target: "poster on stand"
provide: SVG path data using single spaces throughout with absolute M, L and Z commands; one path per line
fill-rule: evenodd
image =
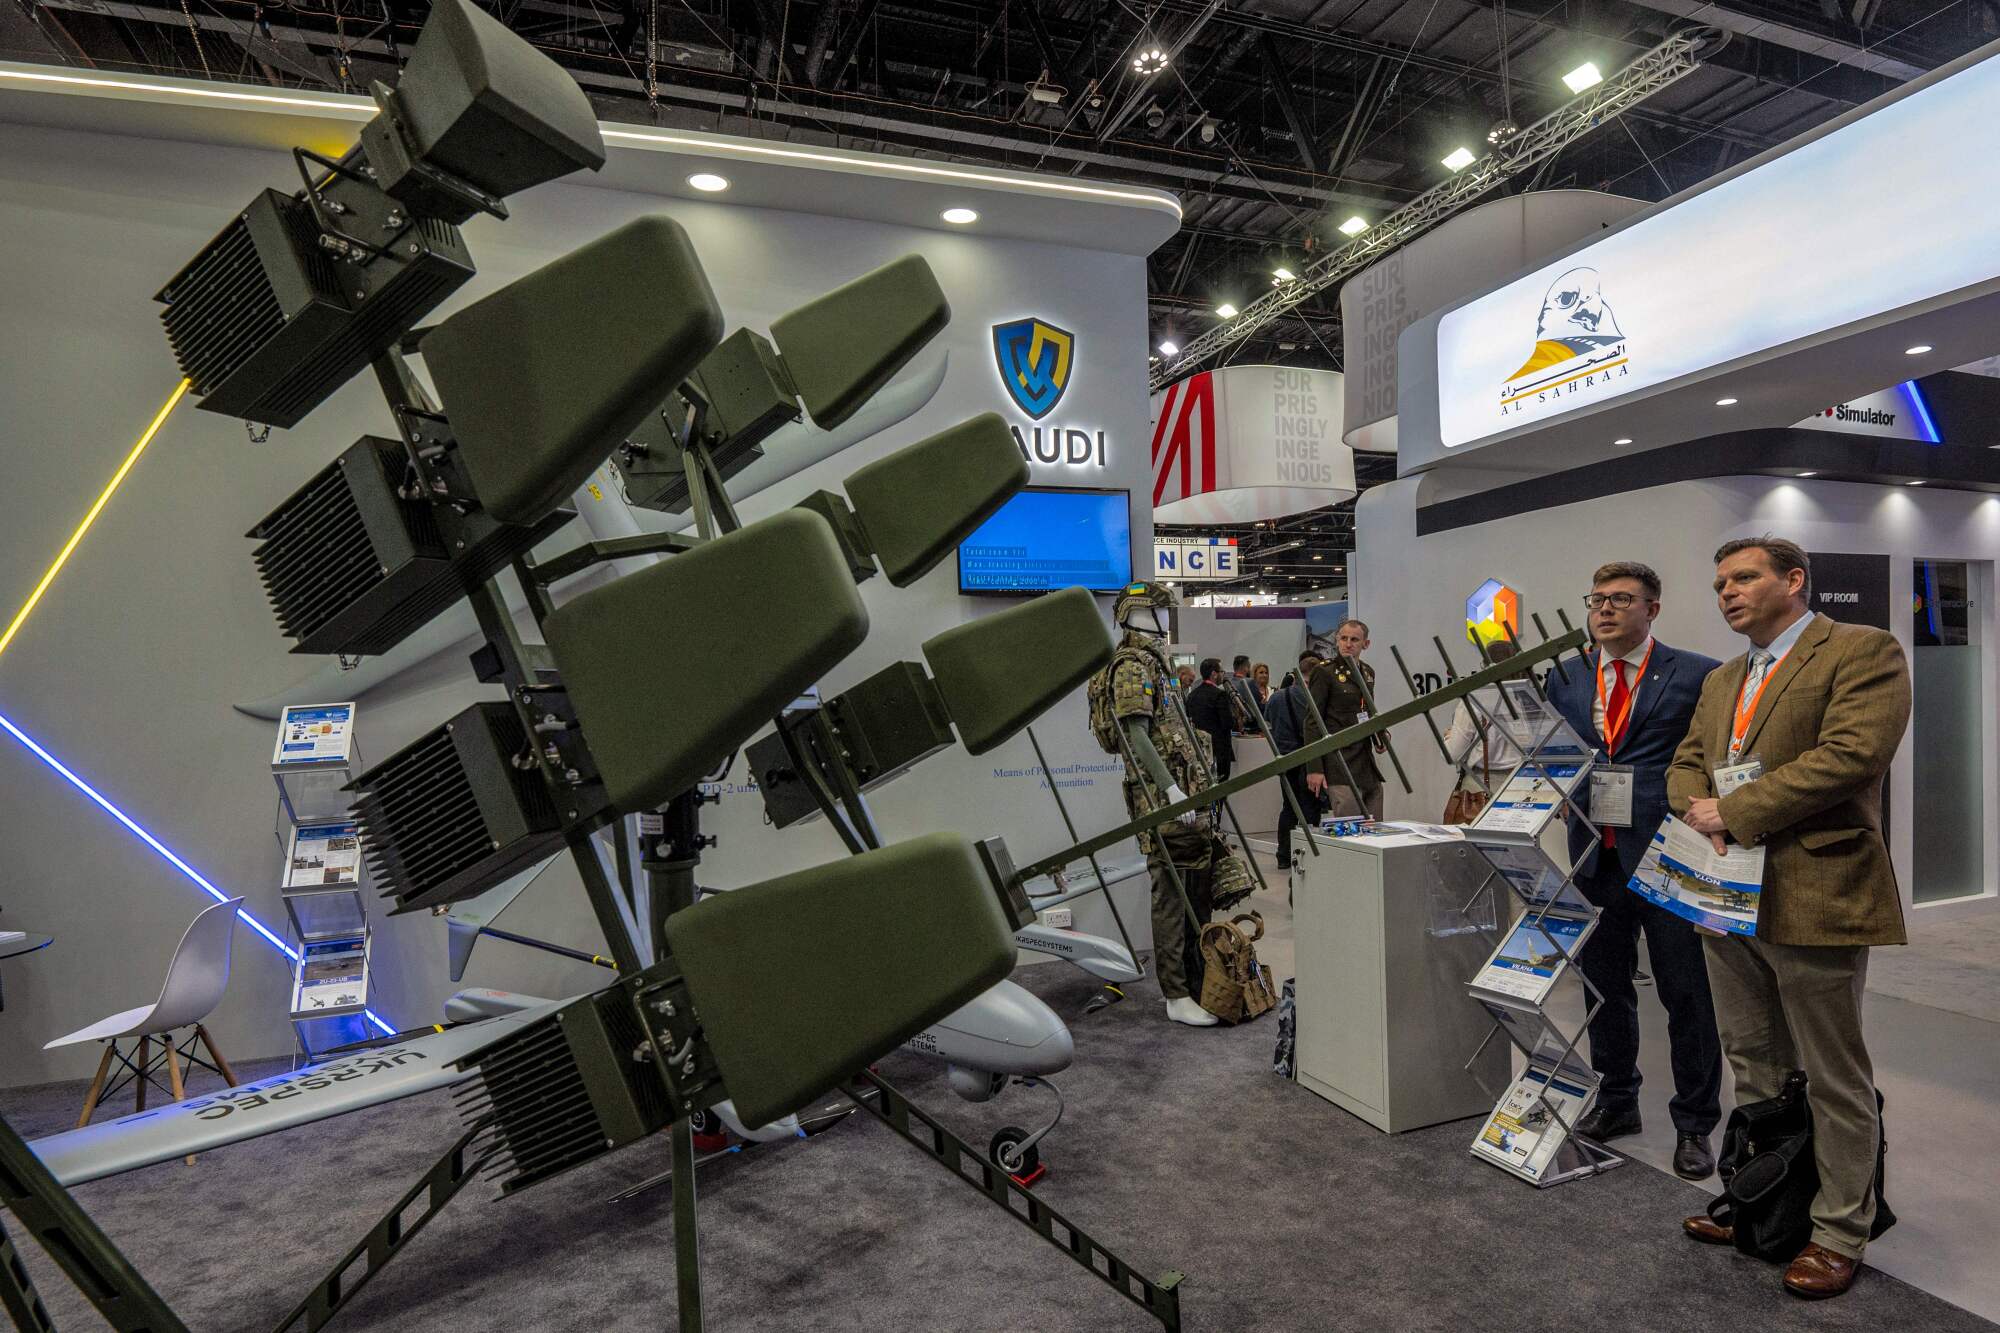
M 289 889 L 355 884 L 359 883 L 361 856 L 357 824 L 350 822 L 301 825 L 293 830 L 288 856 L 284 888 Z
M 1633 892 L 1698 926 L 1726 934 L 1755 935 L 1765 860 L 1765 849 L 1731 845 L 1727 852 L 1717 854 L 1709 838 L 1671 815 L 1656 832 L 1628 885 Z
M 1591 764 L 1587 756 L 1581 760 L 1552 762 L 1533 760 L 1524 762 L 1511 773 L 1492 800 L 1471 825 L 1472 829 L 1506 831 L 1538 836 L 1564 802 L 1564 797 L 1573 793 Z
M 1532 909 L 1550 906 L 1579 913 L 1588 913 L 1592 906 L 1563 870 L 1545 853 L 1537 837 L 1526 833 L 1472 826 L 1464 830 L 1464 841 L 1478 849 L 1495 870 Z
M 1595 914 L 1577 916 L 1548 911 L 1529 915 L 1516 922 L 1484 966 L 1468 984 L 1475 989 L 1542 1006 L 1597 922 Z
M 1538 1063 L 1527 1068 L 1499 1101 L 1472 1144 L 1472 1153 L 1539 1184 L 1568 1135 L 1562 1122 L 1572 1125 L 1589 1110 L 1597 1089 L 1594 1081 L 1574 1078 Z

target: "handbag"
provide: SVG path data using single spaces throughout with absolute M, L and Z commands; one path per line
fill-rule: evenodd
M 1482 730 L 1481 737 L 1482 758 L 1481 765 L 1482 788 L 1477 790 L 1455 789 L 1448 797 L 1440 823 L 1447 825 L 1471 824 L 1491 800 L 1490 741 Z
M 1734 1108 L 1726 1127 L 1718 1167 L 1725 1191 L 1707 1205 L 1709 1216 L 1720 1224 L 1731 1227 L 1737 1250 L 1770 1262 L 1790 1262 L 1810 1241 L 1813 1226 L 1811 1208 L 1819 1187 L 1811 1112 L 1806 1096 L 1807 1078 L 1801 1070 L 1791 1072 L 1776 1097 Z M 1898 1220 L 1883 1196 L 1887 1134 L 1879 1133 L 1873 1190 L 1876 1204 L 1870 1239 L 1880 1236 Z M 1878 1121 L 1883 1099 L 1877 1090 Z
M 1211 922 L 1202 928 L 1199 940 L 1204 964 L 1200 1006 L 1223 1022 L 1233 1024 L 1249 1021 L 1277 1006 L 1271 970 L 1257 960 L 1254 945 L 1264 934 L 1264 922 L 1257 912 L 1234 916 L 1229 922 Z M 1241 922 L 1254 926 L 1254 935 L 1243 930 Z

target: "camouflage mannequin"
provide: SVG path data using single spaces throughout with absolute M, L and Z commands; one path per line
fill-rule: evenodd
M 1154 583 L 1128 585 L 1113 609 L 1124 634 L 1111 663 L 1091 679 L 1087 687 L 1093 733 L 1105 752 L 1121 754 L 1125 761 L 1124 793 L 1128 809 L 1135 817 L 1207 789 L 1213 782 L 1207 739 L 1192 730 L 1171 692 L 1177 687 L 1165 649 L 1169 631 L 1164 613 L 1177 605 L 1172 591 Z M 1189 993 L 1188 906 L 1205 922 L 1212 908 L 1231 905 L 1247 895 L 1252 883 L 1248 868 L 1215 836 L 1213 807 L 1184 812 L 1177 821 L 1138 836 L 1150 869 L 1155 968 L 1170 1019 L 1197 1027 L 1218 1022 Z M 1167 864 L 1170 856 L 1191 901 L 1185 906 Z

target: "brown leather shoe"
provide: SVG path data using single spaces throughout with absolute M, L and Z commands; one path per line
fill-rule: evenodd
M 1795 1295 L 1808 1299 L 1823 1299 L 1844 1293 L 1852 1285 L 1860 1262 L 1815 1243 L 1809 1243 L 1788 1267 L 1783 1280 L 1785 1288 Z
M 1734 1244 L 1733 1227 L 1720 1224 L 1705 1213 L 1688 1217 L 1683 1222 L 1684 1233 L 1700 1243 L 1729 1246 Z

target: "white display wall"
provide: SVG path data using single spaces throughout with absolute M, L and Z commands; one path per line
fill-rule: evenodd
M 1995 908 L 1997 857 L 1996 754 L 2000 754 L 2000 727 L 1996 727 L 1997 668 L 1993 562 L 2000 557 L 2000 496 L 1951 491 L 1741 476 L 1685 482 L 1552 508 L 1424 536 L 1416 533 L 1416 507 L 1437 484 L 1434 478 L 1407 478 L 1367 491 L 1357 505 L 1357 546 L 1367 556 L 1354 585 L 1355 614 L 1370 622 L 1384 708 L 1412 697 L 1388 655 L 1389 644 L 1399 644 L 1413 671 L 1438 671 L 1431 635 L 1441 636 L 1462 671 L 1472 657 L 1464 638 L 1464 600 L 1486 578 L 1497 578 L 1519 591 L 1524 625 L 1537 612 L 1554 634 L 1558 607 L 1580 626 L 1590 574 L 1599 564 L 1627 558 L 1651 565 L 1663 577 L 1663 611 L 1654 628 L 1662 641 L 1724 659 L 1746 648 L 1721 620 L 1711 589 L 1714 549 L 1731 538 L 1767 534 L 1788 537 L 1808 550 L 1891 556 L 1891 629 L 1908 648 L 1912 629 L 1912 562 L 1919 559 L 1961 560 L 1973 563 L 1976 641 L 1983 644 L 1984 894 L 1978 898 L 1918 906 L 1916 920 Z M 1451 774 L 1421 723 L 1397 728 L 1396 743 L 1416 790 L 1410 796 L 1391 780 L 1386 809 L 1391 818 L 1436 818 L 1451 787 Z M 1907 735 L 1891 774 L 1891 850 L 1907 906 L 1911 902 L 1912 755 Z M 1441 730 L 1450 720 L 1442 709 L 1435 716 Z
M 254 573 L 246 531 L 357 435 L 391 425 L 366 374 L 295 429 L 254 444 L 240 423 L 185 407 L 170 421 L 0 664 L 0 711 L 269 925 L 282 923 L 272 825 L 271 725 L 232 711 L 232 702 L 269 698 L 318 664 L 288 654 Z M 1033 315 L 1076 335 L 1075 363 L 1065 397 L 1041 425 L 1106 432 L 1104 465 L 1036 465 L 1035 482 L 1146 491 L 1145 269 L 1132 236 L 1158 232 L 1163 204 L 1065 203 L 1039 240 L 660 196 L 566 183 L 516 198 L 511 222 L 476 221 L 465 230 L 481 272 L 443 314 L 638 214 L 665 209 L 687 226 L 731 324 L 755 327 L 830 287 L 913 250 L 930 260 L 953 307 L 942 382 L 926 406 L 891 430 L 778 484 L 741 507 L 753 519 L 838 482 L 862 463 L 980 411 L 998 410 L 1026 428 L 998 380 L 990 326 Z M 12 613 L 178 377 L 150 297 L 258 189 L 297 181 L 285 154 L 10 123 L 0 134 L 0 226 L 8 240 L 0 340 L 0 433 L 9 483 L 0 493 L 0 600 Z M 36 959 L 7 964 L 7 1012 L 0 1019 L 0 1086 L 87 1075 L 95 1049 L 43 1054 L 45 1039 L 154 997 L 178 934 L 208 899 L 11 738 L 0 738 L 1 925 L 52 932 L 58 943 Z M 937 827 L 1004 836 L 1021 861 L 1058 847 L 1061 828 L 1024 739 L 983 758 L 944 753 L 871 800 L 892 839 Z M 896 658 L 918 658 L 921 639 L 1012 602 L 958 597 L 950 562 L 907 591 L 875 578 L 862 589 L 873 627 L 866 645 L 823 680 L 835 692 Z M 360 744 L 376 760 L 484 696 L 456 651 L 430 660 L 361 697 Z M 738 765 L 703 880 L 735 887 L 839 853 L 823 826 L 772 832 Z M 399 1027 L 434 1022 L 447 995 L 443 923 L 427 916 L 387 919 L 377 911 L 376 1011 Z M 238 932 L 235 976 L 211 1027 L 233 1059 L 288 1051 L 283 960 L 246 929 Z M 1038 728 L 1081 824 L 1091 829 L 1123 818 L 1114 764 L 1089 738 L 1079 692 Z M 465 983 L 560 995 L 600 982 L 601 972 L 488 941 Z M 558 867 L 504 918 L 509 929 L 595 948 L 592 918 L 567 868 Z M 717 660 L 688 690 L 729 690 L 735 664 Z M 938 185 L 927 218 L 978 189 Z M 1133 513 L 1134 550 L 1149 550 L 1151 524 L 1144 502 Z M 673 159 L 662 154 L 654 171 L 678 182 Z

